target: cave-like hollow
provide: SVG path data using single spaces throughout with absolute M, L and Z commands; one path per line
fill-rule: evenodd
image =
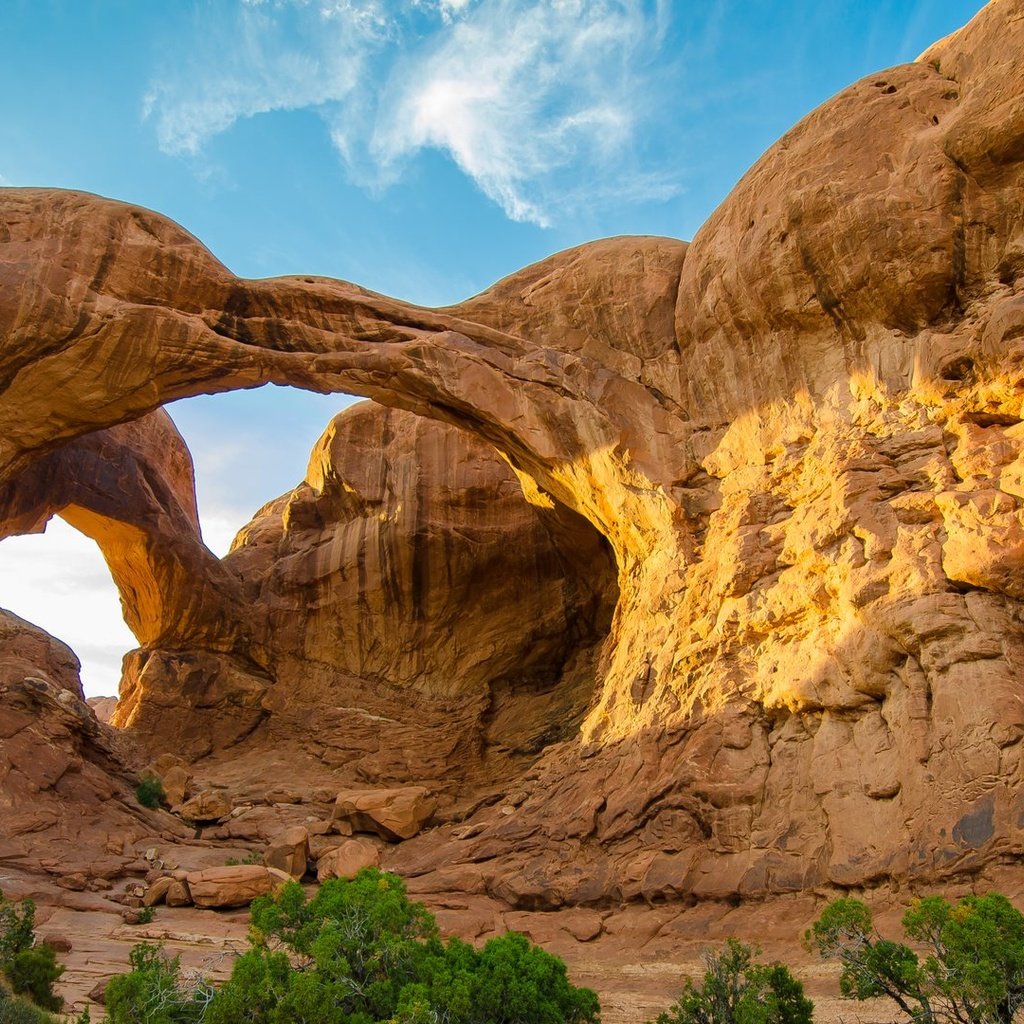
M 39 458 L 0 491 L 0 518 L 5 536 L 41 529 L 56 514 L 96 542 L 117 585 L 125 620 L 140 645 L 126 656 L 114 724 L 129 728 L 150 751 L 177 750 L 195 757 L 232 749 L 257 749 L 301 729 L 306 753 L 332 767 L 362 760 L 367 722 L 386 720 L 403 731 L 404 757 L 356 768 L 362 776 L 400 780 L 437 774 L 437 764 L 416 754 L 441 742 L 463 773 L 477 779 L 532 760 L 550 743 L 572 738 L 592 701 L 618 593 L 615 560 L 607 540 L 584 518 L 526 484 L 491 445 L 463 430 L 411 413 L 361 401 L 334 416 L 312 448 L 304 480 L 296 466 L 296 486 L 263 505 L 220 559 L 201 540 L 192 454 L 165 410 L 75 439 Z M 273 400 L 268 396 L 265 416 L 273 420 Z M 335 710 L 356 707 L 356 717 Z

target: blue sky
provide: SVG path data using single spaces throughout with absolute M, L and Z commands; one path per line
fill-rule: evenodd
M 468 296 L 521 266 L 588 239 L 627 232 L 690 237 L 763 150 L 816 105 L 861 76 L 913 58 L 932 42 L 966 22 L 983 5 L 977 0 L 433 0 L 162 0 L 4 0 L 0 12 L 5 58 L 0 67 L 0 185 L 56 186 L 88 190 L 158 209 L 196 234 L 236 273 L 247 276 L 305 273 L 336 276 L 419 303 L 444 304 Z M 258 506 L 300 480 L 310 446 L 344 399 L 267 389 L 178 403 L 171 409 L 196 458 L 199 496 L 207 540 L 218 552 Z M 0 544 L 0 602 L 71 642 L 85 662 L 88 690 L 113 692 L 120 655 L 133 644 L 96 551 L 60 526 L 43 536 Z

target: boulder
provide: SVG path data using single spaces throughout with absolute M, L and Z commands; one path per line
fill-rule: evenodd
M 165 895 L 165 901 L 168 907 L 182 907 L 192 905 L 193 901 L 189 886 L 187 880 L 181 879 L 174 879 L 171 885 L 168 889 Z
M 232 804 L 229 798 L 223 792 L 212 790 L 203 790 L 176 809 L 182 818 L 198 823 L 218 822 L 228 817 L 232 809 Z
M 333 817 L 337 823 L 350 825 L 356 832 L 372 832 L 390 841 L 399 841 L 411 838 L 419 833 L 436 809 L 436 800 L 426 788 L 421 786 L 408 786 L 403 788 L 341 791 L 337 797 Z
M 164 775 L 171 769 L 175 767 L 187 768 L 187 762 L 178 755 L 170 753 L 163 753 L 152 760 L 142 773 L 143 776 L 150 775 L 163 779 Z
M 224 908 L 246 906 L 254 899 L 270 892 L 274 886 L 273 877 L 266 867 L 259 865 L 232 865 L 205 869 L 187 874 L 187 884 L 195 906 L 205 908 Z
M 186 761 L 174 754 L 164 753 L 153 760 L 141 773 L 141 778 L 152 777 L 159 780 L 164 790 L 167 806 L 174 807 L 183 804 L 193 777 Z
M 48 933 L 41 938 L 40 943 L 42 945 L 51 947 L 56 953 L 69 953 L 72 949 L 72 944 L 68 937 L 61 933 Z
M 172 766 L 161 779 L 168 805 L 173 808 L 183 804 L 188 794 L 193 778 L 192 773 L 187 769 L 180 766 Z
M 170 876 L 163 876 L 158 878 L 150 885 L 142 899 L 143 905 L 147 907 L 157 905 L 166 898 L 170 890 L 176 883 L 175 879 Z
M 263 857 L 263 863 L 268 867 L 273 867 L 285 872 L 296 880 L 301 879 L 306 872 L 307 862 L 310 857 L 310 838 L 308 830 L 302 826 L 293 826 L 276 835 L 271 839 Z
M 325 852 L 317 862 L 317 881 L 322 882 L 330 878 L 353 878 L 363 867 L 376 867 L 380 865 L 380 848 L 368 839 L 348 839 L 339 846 Z
M 284 871 L 272 866 L 267 866 L 266 870 L 270 876 L 272 892 L 277 893 L 282 886 L 294 881 L 291 875 Z

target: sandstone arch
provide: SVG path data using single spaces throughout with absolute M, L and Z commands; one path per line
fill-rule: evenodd
M 330 725 L 330 704 L 388 703 L 387 693 L 432 696 L 442 703 L 462 699 L 471 713 L 462 728 L 479 731 L 481 715 L 490 721 L 488 745 L 529 743 L 531 735 L 571 728 L 588 700 L 595 680 L 588 650 L 605 636 L 615 593 L 613 564 L 594 530 L 563 508 L 535 508 L 524 501 L 514 476 L 487 445 L 435 421 L 362 402 L 335 417 L 315 447 L 305 481 L 259 510 L 226 558 L 217 558 L 202 544 L 196 510 L 191 455 L 164 411 L 77 439 L 47 453 L 0 490 L 0 519 L 6 534 L 38 531 L 56 513 L 98 543 L 120 592 L 122 610 L 142 649 L 128 653 L 116 722 L 155 746 L 199 753 L 236 743 L 275 711 L 274 731 L 286 738 L 299 709 L 323 707 L 316 728 L 302 728 L 343 750 L 345 725 Z M 529 702 L 531 713 L 508 717 L 517 696 Z
M 240 282 L 184 231 L 153 214 L 79 194 L 5 191 L 0 205 L 0 468 L 10 475 L 61 441 L 140 415 L 177 396 L 273 381 L 320 390 L 343 389 L 463 427 L 494 445 L 525 478 L 533 500 L 551 497 L 586 516 L 616 551 L 621 593 L 598 700 L 578 742 L 544 757 L 544 782 L 513 824 L 494 823 L 463 850 L 467 862 L 523 835 L 567 852 L 557 866 L 488 881 L 526 905 L 679 892 L 720 895 L 973 871 L 1000 855 L 1016 855 L 1022 772 L 1020 568 L 1024 565 L 1024 445 L 1019 343 L 1024 326 L 1024 3 L 1000 0 L 921 59 L 853 85 L 795 127 L 757 163 L 689 245 L 654 239 L 615 240 L 561 254 L 447 310 L 424 310 L 322 278 Z M 985 836 L 957 825 L 974 815 L 992 824 Z M 856 819 L 871 821 L 869 836 L 850 832 Z M 921 844 L 909 848 L 908 820 Z

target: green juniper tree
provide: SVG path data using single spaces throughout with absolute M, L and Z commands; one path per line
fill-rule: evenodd
M 653 1024 L 811 1024 L 813 1017 L 813 1003 L 804 996 L 802 984 L 782 964 L 760 964 L 753 961 L 758 951 L 734 939 L 729 939 L 721 950 L 707 950 L 704 955 L 706 970 L 700 986 L 687 979 L 680 997 L 669 1009 L 658 1016 Z
M 875 931 L 870 909 L 858 899 L 833 900 L 805 936 L 806 943 L 824 958 L 838 960 L 841 965 L 840 989 L 843 996 L 858 999 L 889 997 L 911 1024 L 1012 1024 L 1024 1004 L 1024 916 L 1001 895 L 993 893 L 983 896 L 966 896 L 954 904 L 939 895 L 915 901 L 902 918 L 906 936 L 924 950 L 923 955 L 903 943 L 881 937 Z
M 132 956 L 133 972 L 111 981 L 107 991 L 107 1011 L 114 1024 L 318 1024 L 599 1024 L 599 1005 L 595 993 L 569 983 L 563 962 L 513 932 L 492 940 L 480 950 L 458 940 L 441 941 L 435 921 L 423 906 L 409 901 L 401 878 L 368 867 L 351 880 L 329 879 L 309 901 L 299 883 L 288 883 L 275 895 L 258 899 L 252 903 L 251 946 L 235 963 L 231 976 L 220 988 L 183 983 L 177 962 L 153 946 L 137 946 Z

